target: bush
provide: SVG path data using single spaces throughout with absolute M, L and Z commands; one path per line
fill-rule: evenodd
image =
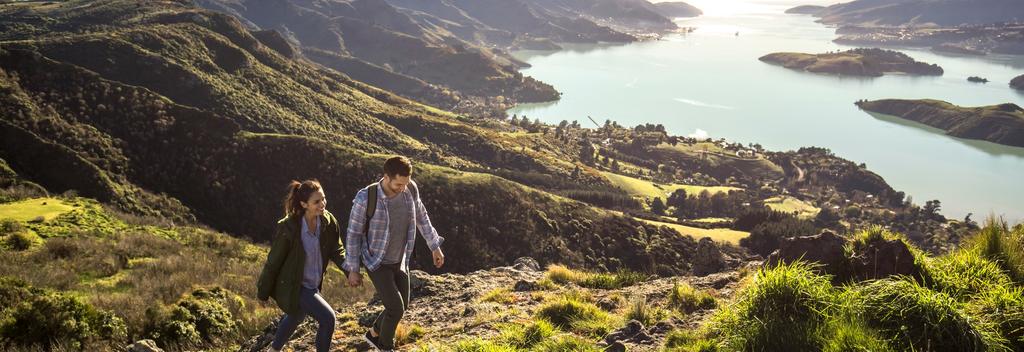
M 126 328 L 122 320 L 111 313 L 98 310 L 91 305 L 73 296 L 33 289 L 21 282 L 5 279 L 2 291 L 4 296 L 10 297 L 17 296 L 23 300 L 5 310 L 6 319 L 0 322 L 0 337 L 16 345 L 27 346 L 41 346 L 47 349 L 59 344 L 68 344 L 76 349 L 81 349 L 93 342 L 104 340 L 114 340 L 122 343 L 126 338 Z
M 217 287 L 209 290 L 199 288 L 180 300 L 165 313 L 157 312 L 151 318 L 151 328 L 149 335 L 162 345 L 184 345 L 188 346 L 197 344 L 203 341 L 216 341 L 236 327 L 230 311 L 227 307 L 230 291 Z
M 727 349 L 751 351 L 816 350 L 820 348 L 818 332 L 836 306 L 835 294 L 828 277 L 816 274 L 810 264 L 798 261 L 791 264 L 783 264 L 773 267 L 760 269 L 749 284 L 739 292 L 735 304 L 720 309 L 714 319 L 715 327 L 720 331 Z
M 890 278 L 870 282 L 852 292 L 851 306 L 870 326 L 879 330 L 883 337 L 891 339 L 892 347 L 902 350 L 982 351 L 991 350 L 1004 350 L 1005 341 L 981 322 L 968 316 L 961 311 L 955 299 L 943 293 L 929 290 L 911 279 L 905 278 Z
M 528 349 L 539 343 L 550 339 L 555 334 L 555 329 L 552 324 L 544 320 L 534 320 L 527 324 L 509 324 L 502 326 L 499 340 L 504 343 L 510 346 L 521 349 Z
M 707 292 L 694 289 L 690 284 L 676 282 L 668 295 L 669 306 L 683 313 L 691 313 L 698 310 L 715 308 L 717 305 L 715 298 Z
M 6 247 L 12 250 L 19 251 L 27 250 L 43 241 L 42 239 L 32 231 L 24 230 L 5 235 L 4 243 Z
M 749 236 L 740 240 L 740 245 L 745 247 L 762 256 L 767 257 L 770 253 L 779 248 L 779 244 L 783 238 L 789 238 L 813 235 L 817 230 L 811 222 L 790 216 L 778 221 L 762 223 L 754 227 Z

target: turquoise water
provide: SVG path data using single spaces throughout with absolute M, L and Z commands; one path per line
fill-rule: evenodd
M 1024 95 L 1008 87 L 1007 82 L 1024 71 L 1024 57 L 962 57 L 936 54 L 926 50 L 900 50 L 920 61 L 939 64 L 947 72 L 941 77 L 886 76 L 879 78 L 844 78 L 798 72 L 760 62 L 756 58 L 772 52 L 788 51 L 816 53 L 850 48 L 832 43 L 834 30 L 814 22 L 810 16 L 782 14 L 783 10 L 796 4 L 774 1 L 717 9 L 700 18 L 677 20 L 680 26 L 697 27 L 691 34 L 670 34 L 661 40 L 622 45 L 571 45 L 558 52 L 523 51 L 514 54 L 533 65 L 522 72 L 553 85 L 564 94 L 559 102 L 519 105 L 508 112 L 552 123 L 566 120 L 589 124 L 588 115 L 600 122 L 611 119 L 628 126 L 644 123 L 663 123 L 672 134 L 707 136 L 745 143 L 759 143 L 770 150 L 790 150 L 805 146 L 827 147 L 839 156 L 866 165 L 896 189 L 908 193 L 918 205 L 929 199 L 941 199 L 943 213 L 958 219 L 971 212 L 977 221 L 992 213 L 1014 222 L 1024 221 L 1024 149 L 945 136 L 941 131 L 918 124 L 865 113 L 852 104 L 858 99 L 907 98 L 933 98 L 964 106 L 987 105 L 1010 102 L 1024 105 Z M 986 85 L 966 82 L 968 76 L 982 76 L 992 81 Z

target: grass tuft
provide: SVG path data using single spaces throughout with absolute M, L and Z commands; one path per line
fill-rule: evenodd
M 712 309 L 716 307 L 717 303 L 714 297 L 706 291 L 698 290 L 686 283 L 682 283 L 676 282 L 668 295 L 669 306 L 683 313 L 691 313 L 698 310 L 708 309 Z

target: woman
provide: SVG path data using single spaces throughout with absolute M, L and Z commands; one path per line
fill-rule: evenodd
M 340 227 L 335 217 L 325 209 L 327 200 L 323 189 L 316 179 L 301 182 L 291 181 L 284 203 L 286 217 L 278 221 L 271 249 L 258 281 L 258 299 L 265 300 L 272 297 L 285 314 L 281 320 L 270 350 L 280 351 L 298 326 L 308 315 L 314 316 L 318 324 L 316 347 L 318 352 L 329 352 L 336 321 L 334 310 L 320 294 L 324 275 L 329 261 L 333 261 L 340 268 L 344 261 L 343 250 L 340 240 Z

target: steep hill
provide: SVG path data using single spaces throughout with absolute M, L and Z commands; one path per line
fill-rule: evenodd
M 962 138 L 983 140 L 1011 146 L 1024 147 L 1024 109 L 1012 103 L 981 107 L 961 107 L 943 101 L 931 100 L 908 100 L 887 99 L 883 100 L 865 101 L 856 103 L 860 108 L 865 110 L 899 117 L 924 124 L 944 130 L 948 135 Z
M 950 26 L 987 24 L 999 22 L 1015 22 L 1024 20 L 1024 7 L 1017 1 L 1009 0 L 857 0 L 830 6 L 817 14 L 823 23 L 847 25 L 900 26 Z

